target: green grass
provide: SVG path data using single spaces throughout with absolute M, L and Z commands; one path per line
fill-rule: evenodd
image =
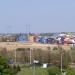
M 21 71 L 16 75 L 33 75 L 34 69 L 32 68 L 22 68 Z M 35 71 L 35 75 L 48 75 L 47 69 L 45 69 L 37 67 Z

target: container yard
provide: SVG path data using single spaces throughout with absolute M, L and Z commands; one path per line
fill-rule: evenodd
M 66 44 L 64 43 L 69 44 L 74 44 L 75 42 L 75 35 L 68 33 L 63 33 L 65 34 L 61 33 L 57 34 L 57 35 L 53 33 L 52 34 L 54 35 L 44 35 L 44 36 L 40 34 L 39 35 L 37 34 L 32 35 L 30 34 L 11 34 L 7 35 L 9 34 L 1 35 L 0 36 L 0 42 L 21 42 L 28 43 L 26 42 L 35 43 L 48 44 Z
M 37 37 L 37 34 L 32 35 L 22 34 L 12 34 L 6 35 L 8 34 L 4 35 L 0 35 L 0 47 L 3 48 L 7 48 L 8 50 L 12 50 L 18 48 L 29 48 L 27 47 L 31 48 L 30 47 L 36 48 L 34 47 L 39 48 L 43 48 L 52 47 L 56 46 L 61 45 L 65 48 L 71 48 L 69 47 L 75 44 L 75 36 L 71 34 L 67 33 L 65 34 L 56 34 L 58 35 L 54 34 L 51 36 L 46 36 L 48 35 L 43 36 L 39 34 Z

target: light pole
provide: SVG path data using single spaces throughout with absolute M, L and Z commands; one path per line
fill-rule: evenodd
M 32 59 L 31 61 L 32 58 L 32 52 L 30 47 L 30 66 L 31 64 Z
M 17 54 L 16 50 L 17 48 L 15 48 L 14 52 L 15 50 L 15 61 L 14 61 L 16 65 L 16 60 Z M 16 46 L 17 47 L 17 43 Z
M 62 75 L 63 65 L 63 53 L 62 48 L 59 44 L 58 47 L 60 51 L 60 65 L 61 73 Z
M 33 75 L 35 75 L 35 62 L 32 64 L 34 64 Z
M 62 53 L 62 49 L 61 51 L 61 72 L 62 74 L 63 67 L 62 58 L 63 54 Z
M 39 61 L 38 60 L 34 60 L 33 63 L 34 64 L 33 75 L 35 75 L 35 68 L 36 70 L 35 64 L 39 63 Z
M 30 66 L 32 63 L 32 52 L 33 48 L 31 46 L 30 48 Z
M 16 48 L 15 50 L 15 65 L 16 63 Z

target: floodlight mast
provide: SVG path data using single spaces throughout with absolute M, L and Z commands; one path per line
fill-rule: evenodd
M 29 40 L 30 30 L 30 24 L 26 24 L 26 33 Z
M 29 41 L 30 29 L 30 24 L 26 24 L 26 33 L 28 38 L 28 42 Z M 29 52 L 30 60 L 30 66 L 32 62 L 32 47 L 30 47 L 30 54 Z

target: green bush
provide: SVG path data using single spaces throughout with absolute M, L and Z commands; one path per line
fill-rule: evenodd
M 75 50 L 75 45 L 74 47 L 70 47 L 71 50 Z
M 16 51 L 23 51 L 27 49 L 24 48 L 17 48 Z
M 69 68 L 68 67 L 66 75 L 75 75 L 75 69 Z
M 17 71 L 21 71 L 21 69 L 19 65 L 17 67 Z
M 54 75 L 58 74 L 59 75 L 60 73 L 60 69 L 59 68 L 55 66 L 50 66 L 52 67 L 48 68 L 48 75 Z
M 14 74 L 16 74 L 18 72 L 17 69 L 16 64 L 15 66 L 14 64 L 13 69 Z
M 16 74 L 20 71 L 21 71 L 21 69 L 19 65 L 13 65 L 13 73 Z
M 58 50 L 58 47 L 54 47 L 53 50 Z

